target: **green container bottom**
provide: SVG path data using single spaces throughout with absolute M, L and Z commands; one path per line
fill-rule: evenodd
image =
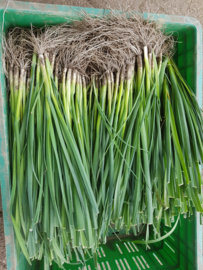
M 148 245 L 148 246 L 131 243 L 132 240 L 137 239 L 144 240 L 144 234 L 137 237 L 129 237 L 108 241 L 106 245 L 101 245 L 97 252 L 98 256 L 98 270 L 136 270 L 149 269 L 153 270 L 157 269 L 168 270 L 192 270 L 197 263 L 196 258 L 196 218 L 195 215 L 188 219 L 181 218 L 173 234 L 163 241 L 153 244 Z M 64 264 L 64 268 L 67 270 L 91 270 L 95 269 L 93 259 L 87 261 L 86 269 L 80 265 L 72 265 Z M 30 269 L 44 270 L 43 261 L 35 261 Z M 172 229 L 163 225 L 162 228 L 162 235 L 167 233 Z M 49 270 L 58 270 L 59 268 L 55 262 Z

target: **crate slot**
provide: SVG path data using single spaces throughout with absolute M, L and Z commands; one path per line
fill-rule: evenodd
M 102 247 L 100 248 L 103 256 L 106 257 L 106 255 Z
M 135 244 L 133 242 L 132 244 L 133 246 L 138 253 L 139 251 L 139 250 Z
M 129 253 L 131 253 L 131 251 L 126 243 L 124 243 L 125 246 Z
M 147 267 L 147 268 L 151 268 L 150 267 L 147 263 L 143 256 L 140 256 L 143 261 Z
M 98 256 L 101 258 L 101 255 L 99 249 L 97 249 Z
M 101 263 L 102 265 L 103 270 L 107 270 L 106 269 L 104 262 Z
M 108 261 L 106 262 L 108 269 L 108 270 L 112 270 L 111 269 L 109 262 Z
M 128 262 L 124 257 L 124 260 L 127 266 L 128 270 L 132 270 L 131 269 L 129 265 Z
M 120 261 L 120 262 L 123 268 L 123 270 L 126 270 L 125 266 L 121 258 Z
M 164 242 L 170 250 L 174 253 L 176 252 L 174 250 L 166 241 Z
M 141 269 L 139 265 L 134 257 L 132 257 L 138 269 L 138 270 L 142 270 Z
M 128 244 L 130 247 L 132 251 L 132 252 L 136 252 L 135 251 L 132 246 L 130 242 L 128 242 Z
M 162 263 L 157 256 L 153 253 L 153 254 L 155 258 L 159 263 L 160 265 L 164 265 Z
M 119 270 L 122 270 L 117 260 L 115 260 L 116 263 Z
M 145 267 L 142 262 L 140 258 L 138 256 L 136 257 L 143 269 L 145 269 Z
M 149 245 L 146 246 L 148 247 L 146 248 L 151 249 Z M 146 239 L 141 239 L 144 241 Z
M 116 244 L 117 247 L 120 253 L 120 254 L 124 254 L 123 253 L 118 244 Z

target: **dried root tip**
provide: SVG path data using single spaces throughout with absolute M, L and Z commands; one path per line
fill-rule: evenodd
M 118 89 L 119 84 L 120 72 L 121 71 L 117 71 L 116 73 L 116 77 L 115 84 Z
M 109 83 L 111 83 L 111 78 L 109 70 L 107 70 L 106 74 L 108 84 Z
M 78 72 L 79 71 L 75 70 L 76 78 L 75 83 L 76 81 L 76 85 L 78 82 Z
M 135 57 L 133 57 L 131 58 L 126 60 L 126 64 L 129 65 L 134 65 L 135 61 Z
M 52 63 L 52 55 L 53 55 L 50 51 L 48 54 L 49 62 Z
M 28 86 L 30 85 L 31 77 L 31 69 L 30 67 L 27 71 L 27 75 L 26 78 L 27 86 L 26 84 L 27 90 L 29 90 L 29 87 L 27 87 Z
M 82 78 L 80 74 L 79 75 L 79 84 L 82 85 Z
M 51 64 L 52 72 L 54 68 L 54 66 L 56 55 L 54 52 L 52 55 L 51 61 L 50 59 Z
M 8 71 L 10 75 L 10 71 L 13 75 L 13 68 L 14 68 L 13 64 L 9 64 L 11 65 L 8 65 Z
M 134 59 L 134 74 L 136 72 L 136 68 L 137 60 L 137 56 L 135 56 Z
M 72 72 L 71 68 L 69 68 L 67 74 L 67 81 L 71 81 L 71 76 Z
M 72 83 L 76 83 L 76 80 L 77 72 L 74 70 L 72 74 Z
M 43 54 L 39 54 L 39 61 L 41 65 L 45 66 L 45 63 Z
M 152 57 L 152 53 L 151 51 L 148 55 L 149 63 L 149 67 L 152 68 L 152 61 L 153 63 Z
M 81 85 L 82 84 L 81 75 L 80 76 L 79 72 L 77 72 L 76 81 L 77 84 Z
M 31 71 L 29 68 L 27 71 L 27 79 L 30 79 Z
M 85 76 L 82 76 L 82 85 L 83 89 L 86 89 L 86 83 Z
M 45 52 L 44 55 L 46 59 L 49 59 L 49 53 L 47 52 Z
M 158 56 L 158 68 L 160 68 L 162 61 L 162 52 L 160 52 Z
M 138 55 L 137 58 L 137 65 L 138 69 L 142 69 L 143 68 L 143 64 L 141 55 Z
M 99 77 L 97 75 L 93 75 L 92 80 L 93 78 L 92 82 L 93 81 L 94 84 L 95 82 L 95 87 L 98 88 L 99 88 Z
M 114 83 L 114 79 L 113 72 L 110 72 L 110 78 L 112 85 Z
M 148 50 L 147 46 L 144 46 L 143 50 L 144 52 L 144 59 L 147 59 L 148 57 Z
M 10 65 L 9 68 L 9 81 L 10 89 L 12 92 L 13 88 L 13 65 Z
M 135 56 L 134 58 L 130 60 L 128 64 L 127 69 L 126 79 L 129 80 L 131 79 L 134 74 L 135 59 Z
M 23 81 L 25 73 L 25 69 L 22 68 L 20 73 L 21 75 L 20 76 L 20 80 L 22 80 Z
M 56 61 L 54 73 L 56 78 L 58 78 L 59 67 L 59 63 L 60 62 Z
M 26 76 L 26 87 L 27 89 L 28 81 L 29 79 L 30 81 L 30 77 L 31 71 L 29 68 L 26 73 L 27 73 Z
M 19 89 L 22 90 L 23 83 L 24 81 L 25 71 L 26 70 L 22 69 L 20 71 L 20 76 Z
M 23 81 L 24 86 L 26 83 L 27 71 L 24 72 Z
M 125 66 L 123 65 L 120 72 L 120 82 L 123 82 L 124 81 L 125 71 Z
M 66 79 L 67 68 L 64 68 L 63 71 L 63 75 L 62 80 L 64 84 Z
M 19 70 L 18 66 L 14 66 L 14 91 L 17 91 L 19 86 Z
M 105 73 L 104 76 L 102 78 L 102 85 L 105 86 L 107 85 L 107 77 Z

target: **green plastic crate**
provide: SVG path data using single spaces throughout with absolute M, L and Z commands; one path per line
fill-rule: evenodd
M 169 270 L 203 270 L 202 249 L 202 226 L 200 226 L 200 217 L 198 213 L 194 213 L 193 217 L 189 220 L 182 217 L 176 229 L 172 235 L 164 241 L 151 245 L 146 251 L 146 247 L 141 245 L 131 246 L 128 243 L 129 237 L 124 243 L 118 240 L 114 240 L 103 246 L 99 250 L 98 262 L 102 270 L 130 269 L 135 270 L 149 269 L 152 270 L 158 269 Z M 173 31 L 178 41 L 175 60 L 182 74 L 195 92 L 201 107 L 202 93 L 202 32 L 200 23 L 195 18 L 186 17 L 151 14 L 154 20 L 158 20 L 164 24 L 166 31 Z M 0 178 L 3 209 L 5 236 L 6 243 L 7 265 L 7 270 L 43 270 L 43 261 L 37 261 L 33 263 L 33 267 L 28 265 L 22 254 L 18 262 L 15 254 L 14 234 L 11 219 L 9 212 L 10 196 L 9 154 L 8 147 L 8 133 L 7 124 L 8 120 L 7 105 L 7 93 L 1 61 L 0 63 L 0 165 Z M 83 9 L 88 13 L 93 15 L 109 13 L 109 10 L 94 9 L 73 7 L 54 5 L 49 5 L 20 2 L 11 2 L 5 13 L 4 24 L 4 31 L 12 26 L 29 27 L 31 23 L 36 26 L 41 26 L 45 24 L 55 24 L 64 22 L 70 19 L 77 19 L 79 10 Z M 0 0 L 0 21 L 2 26 L 4 7 L 5 9 L 7 0 Z M 82 266 L 75 266 L 65 265 L 66 270 L 82 270 Z M 94 269 L 91 259 L 87 264 L 87 270 Z M 171 229 L 163 226 L 162 231 L 163 235 Z M 53 264 L 52 270 L 58 269 L 57 265 Z M 143 14 L 146 18 L 150 14 Z M 144 237 L 140 236 L 141 240 Z

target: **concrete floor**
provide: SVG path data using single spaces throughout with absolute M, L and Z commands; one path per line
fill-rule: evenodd
M 166 14 L 186 16 L 189 16 L 197 18 L 203 26 L 203 0 L 133 0 L 102 0 L 104 1 L 98 0 L 37 0 L 33 1 L 27 0 L 23 0 L 23 2 L 29 2 L 42 3 L 46 4 L 46 3 L 58 5 L 68 5 L 85 7 L 102 8 L 107 8 L 111 7 L 112 8 L 119 9 L 129 7 L 134 10 L 138 10 L 142 12 L 146 12 Z M 0 200 L 0 270 L 6 270 L 5 248 L 3 228 L 3 221 L 1 207 L 1 197 Z

